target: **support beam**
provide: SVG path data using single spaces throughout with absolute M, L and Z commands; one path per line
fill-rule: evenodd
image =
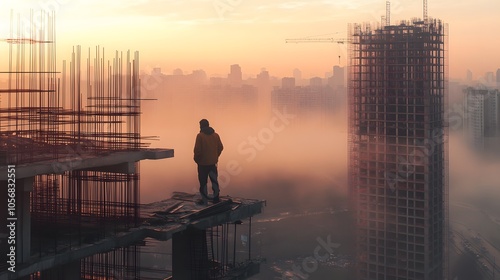
M 132 174 L 136 173 L 135 163 L 133 162 L 128 162 L 124 163 L 112 165 L 99 167 L 88 168 L 78 170 L 81 171 L 93 171 L 106 172 L 117 173 Z
M 95 170 L 95 168 L 104 168 L 107 166 L 113 166 L 128 163 L 134 163 L 145 159 L 155 160 L 174 157 L 174 149 L 142 149 L 144 150 L 115 152 L 104 155 L 76 155 L 55 161 L 46 161 L 27 164 L 16 165 L 16 177 L 17 179 L 29 177 L 33 177 L 37 175 L 46 174 L 61 174 L 66 171 L 79 170 L 86 169 Z M 0 180 L 7 180 L 7 166 L 0 166 Z

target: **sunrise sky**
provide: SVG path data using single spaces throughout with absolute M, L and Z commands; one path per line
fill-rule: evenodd
M 227 75 L 230 64 L 240 64 L 245 76 L 254 76 L 259 73 L 261 68 L 266 68 L 273 76 L 291 76 L 294 68 L 302 69 L 303 77 L 322 76 L 340 61 L 342 67 L 346 62 L 346 46 L 328 43 L 306 44 L 285 44 L 285 39 L 325 34 L 329 37 L 346 38 L 348 23 L 380 21 L 380 16 L 385 14 L 385 0 L 337 0 L 333 1 L 319 0 L 296 1 L 286 0 L 277 1 L 251 0 L 80 0 L 1 0 L 0 5 L 0 38 L 7 38 L 10 10 L 25 16 L 29 15 L 29 9 L 39 10 L 52 9 L 56 10 L 58 59 L 68 59 L 72 45 L 80 45 L 84 48 L 100 45 L 110 51 L 131 49 L 141 51 L 141 69 L 148 71 L 154 67 L 161 67 L 164 73 L 170 74 L 174 68 L 181 68 L 186 73 L 202 68 L 210 75 Z M 464 78 L 466 69 L 470 69 L 477 78 L 500 67 L 499 36 L 496 29 L 500 26 L 500 1 L 486 0 L 429 0 L 429 16 L 442 19 L 449 24 L 449 61 L 451 78 Z M 422 16 L 422 1 L 411 0 L 392 0 L 392 22 Z M 0 58 L 0 67 L 4 67 L 6 59 Z

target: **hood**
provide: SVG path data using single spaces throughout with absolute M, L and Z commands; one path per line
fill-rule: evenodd
M 212 134 L 216 131 L 211 127 L 205 127 L 201 129 L 200 132 L 205 133 L 203 134 L 210 135 Z

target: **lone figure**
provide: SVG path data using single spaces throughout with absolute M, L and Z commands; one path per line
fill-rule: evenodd
M 219 136 L 212 127 L 209 126 L 208 120 L 203 119 L 199 121 L 200 127 L 200 131 L 197 135 L 194 150 L 194 160 L 198 166 L 198 177 L 200 185 L 201 200 L 197 204 L 207 204 L 208 200 L 207 185 L 208 176 L 212 184 L 213 196 L 213 203 L 219 203 L 219 193 L 220 191 L 217 177 L 218 177 L 217 165 L 219 156 L 224 148 Z

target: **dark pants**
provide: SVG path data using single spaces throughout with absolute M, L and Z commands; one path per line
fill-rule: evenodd
M 219 191 L 219 186 L 217 178 L 218 176 L 217 166 L 215 164 L 213 165 L 198 165 L 198 177 L 200 184 L 200 193 L 202 197 L 203 200 L 208 200 L 207 185 L 207 181 L 209 177 L 212 184 L 212 188 L 214 196 L 214 198 L 218 198 L 220 190 Z

